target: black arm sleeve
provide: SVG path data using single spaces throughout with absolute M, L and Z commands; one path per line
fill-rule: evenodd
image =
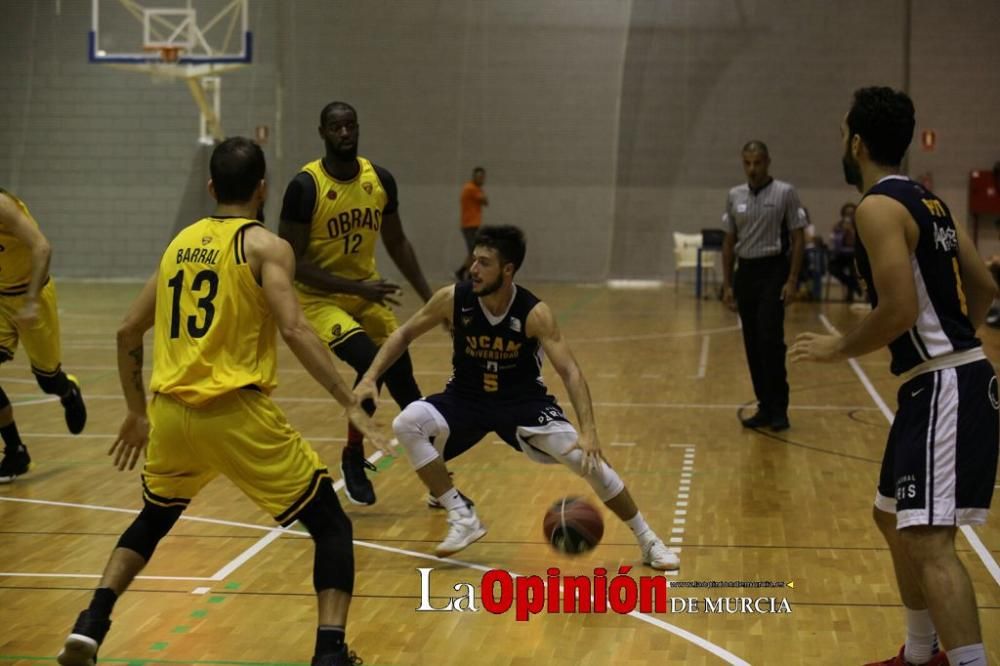
M 392 175 L 388 170 L 373 163 L 373 167 L 387 194 L 388 200 L 382 214 L 390 214 L 395 213 L 398 209 L 398 193 L 396 181 Z
M 310 174 L 301 171 L 291 181 L 285 191 L 280 218 L 282 221 L 311 224 L 317 195 L 315 182 Z

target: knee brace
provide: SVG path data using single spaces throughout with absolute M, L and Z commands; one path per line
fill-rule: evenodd
M 415 471 L 420 469 L 439 457 L 439 452 L 432 440 L 436 439 L 442 448 L 449 431 L 439 423 L 437 410 L 424 401 L 416 401 L 407 406 L 393 421 L 393 432 L 404 449 Z
M 407 350 L 384 374 L 382 379 L 396 403 L 403 409 L 413 402 L 419 400 L 422 396 L 414 377 L 412 360 Z
M 183 512 L 183 507 L 172 506 L 164 507 L 147 502 L 140 513 L 122 535 L 117 543 L 118 547 L 130 549 L 142 556 L 144 560 L 149 561 L 159 542 L 170 530 Z
M 343 512 L 329 479 L 324 479 L 314 497 L 300 512 L 297 517 L 310 533 L 315 545 L 313 575 L 314 590 L 318 592 L 325 589 L 337 589 L 353 595 L 354 575 L 354 564 L 352 524 L 348 516 Z
M 7 395 L 1 387 L 0 390 L 0 410 L 3 410 L 11 405 L 10 401 Z
M 47 394 L 63 396 L 69 391 L 69 382 L 67 377 L 61 368 L 51 372 L 42 371 L 36 368 L 32 367 L 32 371 L 41 390 Z
M 578 437 L 575 431 L 556 431 L 533 435 L 528 439 L 530 446 L 547 454 L 570 469 L 589 483 L 600 500 L 606 502 L 621 493 L 624 488 L 624 482 L 618 474 L 605 460 L 601 459 L 599 467 L 585 472 L 583 465 L 584 455 L 582 449 L 576 446 Z

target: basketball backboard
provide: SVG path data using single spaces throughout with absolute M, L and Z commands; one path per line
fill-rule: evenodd
M 166 62 L 188 65 L 248 64 L 252 59 L 252 36 L 248 22 L 248 0 L 92 0 L 92 24 L 89 36 L 89 60 L 96 63 L 141 65 Z

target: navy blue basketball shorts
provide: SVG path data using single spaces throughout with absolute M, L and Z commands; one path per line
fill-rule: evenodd
M 903 384 L 898 390 L 898 410 L 891 428 L 883 459 L 875 503 L 877 508 L 897 515 L 897 530 L 912 526 L 949 526 L 985 523 L 995 484 L 1000 443 L 1000 421 L 997 379 L 990 361 L 980 360 L 968 364 L 919 374 Z
M 545 453 L 531 446 L 529 442 L 532 436 L 558 432 L 575 434 L 575 430 L 553 396 L 548 395 L 514 400 L 487 400 L 469 397 L 447 391 L 423 399 L 437 412 L 435 419 L 438 423 L 438 433 L 434 443 L 447 462 L 471 448 L 491 432 L 496 433 L 506 444 L 540 462 L 557 462 Z

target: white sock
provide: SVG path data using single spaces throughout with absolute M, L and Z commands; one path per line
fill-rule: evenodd
M 641 512 L 637 512 L 633 518 L 628 520 L 624 521 L 630 528 L 637 537 L 640 537 L 651 529 L 643 517 Z
M 447 511 L 466 509 L 466 504 L 455 487 L 452 487 L 439 497 L 436 499 Z
M 930 661 L 937 646 L 937 635 L 928 609 L 916 610 L 905 607 L 905 611 L 907 632 L 904 651 L 904 659 L 912 664 L 924 664 Z
M 947 650 L 948 659 L 952 666 L 987 666 L 988 663 L 983 642 Z

